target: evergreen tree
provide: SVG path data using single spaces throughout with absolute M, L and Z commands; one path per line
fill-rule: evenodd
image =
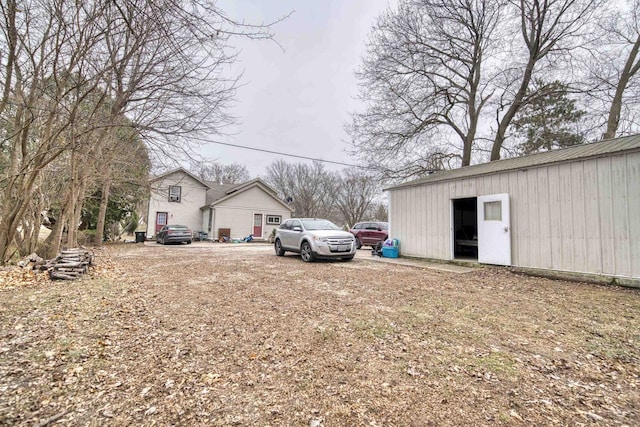
M 575 126 L 586 112 L 576 109 L 575 101 L 568 97 L 568 89 L 566 85 L 558 81 L 547 83 L 537 79 L 532 90 L 530 90 L 526 99 L 526 104 L 522 106 L 513 122 L 515 132 L 524 139 L 518 146 L 519 153 L 528 154 L 585 143 L 584 137 L 576 131 Z

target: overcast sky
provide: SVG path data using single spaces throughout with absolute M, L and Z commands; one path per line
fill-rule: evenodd
M 387 8 L 389 0 L 346 1 L 342 0 L 220 0 L 217 4 L 232 18 L 254 23 L 271 22 L 294 10 L 291 16 L 273 27 L 275 38 L 282 47 L 270 41 L 254 41 L 246 40 L 234 43 L 242 50 L 234 72 L 244 72 L 243 85 L 238 91 L 235 106 L 231 111 L 242 123 L 226 129 L 236 135 L 216 139 L 223 142 L 347 163 L 355 163 L 345 152 L 347 137 L 343 129 L 349 114 L 356 106 L 357 82 L 354 75 L 364 53 L 366 39 L 377 16 Z M 224 164 L 239 163 L 246 166 L 252 177 L 264 174 L 266 165 L 280 158 L 290 162 L 307 162 L 303 160 L 208 143 L 202 150 L 203 156 Z M 339 170 L 345 167 L 325 164 L 331 170 Z

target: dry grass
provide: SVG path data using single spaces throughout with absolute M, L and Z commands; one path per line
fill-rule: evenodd
M 302 426 L 547 425 L 640 425 L 640 291 L 518 276 L 503 270 L 487 268 L 465 275 L 363 261 L 304 264 L 297 256 L 275 257 L 270 249 L 257 245 L 200 245 L 165 247 L 149 244 L 114 246 L 97 252 L 94 275 L 76 282 L 13 284 L 6 277 L 0 286 L 0 425 L 36 425 L 47 422 L 65 425 L 298 425 Z

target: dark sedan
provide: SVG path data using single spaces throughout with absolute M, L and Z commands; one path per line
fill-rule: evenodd
M 158 232 L 156 236 L 156 242 L 161 244 L 174 243 L 181 243 L 185 242 L 188 244 L 192 244 L 192 231 L 187 226 L 181 225 L 164 225 Z

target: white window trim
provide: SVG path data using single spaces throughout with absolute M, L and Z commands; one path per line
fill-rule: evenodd
M 171 202 L 180 203 L 181 201 L 182 195 L 181 186 L 169 186 L 169 202 Z M 176 189 L 177 187 L 178 191 L 177 199 L 176 197 L 174 201 L 174 196 L 172 193 L 172 189 Z
M 281 225 L 282 223 L 282 216 L 280 215 L 265 215 L 266 226 L 267 225 Z M 277 221 L 272 221 L 275 219 L 277 219 Z

